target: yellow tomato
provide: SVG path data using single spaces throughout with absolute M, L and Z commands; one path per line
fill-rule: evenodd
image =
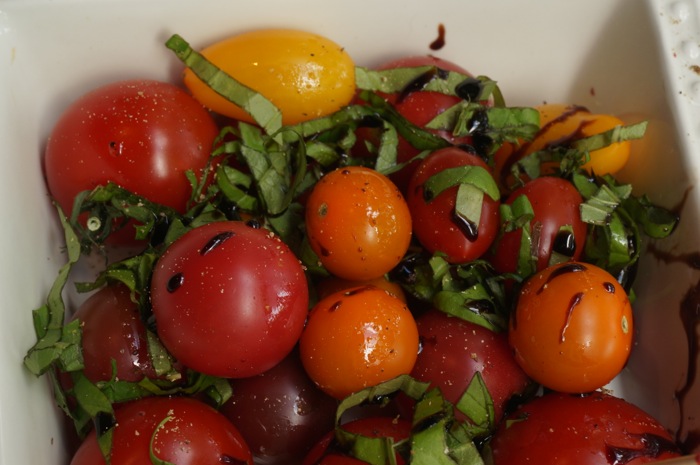
M 572 105 L 554 104 L 547 104 L 536 107 L 540 114 L 540 121 L 541 131 L 528 147 L 527 154 L 552 145 L 569 143 L 576 140 L 602 133 L 625 124 L 621 119 L 611 115 L 590 113 L 586 108 Z M 630 141 L 625 141 L 612 144 L 601 149 L 590 152 L 590 159 L 582 168 L 598 175 L 613 174 L 620 170 L 628 162 L 630 151 Z
M 281 110 L 284 124 L 293 124 L 327 115 L 338 110 L 349 103 L 355 92 L 354 64 L 350 56 L 341 46 L 322 36 L 298 30 L 280 29 L 266 29 L 239 34 L 214 44 L 202 50 L 202 54 L 217 66 L 240 82 L 266 97 Z M 185 84 L 199 101 L 213 111 L 232 118 L 252 122 L 250 116 L 243 110 L 213 91 L 188 69 L 184 76 Z

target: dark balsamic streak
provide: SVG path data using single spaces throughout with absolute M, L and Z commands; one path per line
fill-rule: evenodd
M 444 24 L 440 23 L 438 26 L 438 36 L 429 46 L 430 50 L 436 51 L 442 49 L 445 45 L 446 41 L 445 40 L 445 34 L 446 32 Z
M 213 250 L 223 244 L 227 240 L 234 236 L 236 234 L 231 231 L 225 231 L 216 235 L 211 239 L 205 245 L 200 251 L 200 255 L 205 256 Z

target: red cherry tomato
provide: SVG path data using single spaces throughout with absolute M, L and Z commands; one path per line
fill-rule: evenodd
M 145 326 L 141 320 L 137 304 L 131 300 L 129 289 L 119 283 L 102 288 L 92 295 L 80 307 L 72 317 L 81 321 L 84 366 L 84 375 L 93 382 L 112 380 L 112 362 L 116 363 L 116 377 L 122 381 L 137 382 L 146 377 L 155 378 L 156 376 L 148 351 Z
M 524 391 L 530 382 L 514 358 L 505 333 L 497 333 L 481 326 L 448 315 L 443 312 L 432 309 L 418 317 L 417 322 L 421 343 L 421 350 L 411 374 L 417 380 L 431 383 L 433 387 L 439 387 L 446 399 L 455 405 L 469 385 L 474 375 L 480 373 L 494 403 L 495 415 L 495 422 L 500 421 L 508 401 L 511 397 Z M 465 420 L 465 415 L 455 409 L 456 418 Z M 403 408 L 414 403 L 402 402 Z M 402 396 L 402 400 L 409 399 Z
M 489 248 L 497 235 L 500 225 L 499 202 L 484 193 L 479 225 L 465 225 L 464 221 L 456 219 L 455 212 L 457 185 L 447 189 L 429 201 L 424 197 L 424 184 L 432 176 L 446 169 L 462 166 L 477 166 L 489 171 L 485 162 L 477 156 L 457 148 L 447 148 L 433 152 L 421 162 L 411 180 L 407 193 L 407 200 L 413 220 L 413 232 L 422 245 L 431 253 L 442 252 L 450 263 L 464 263 L 481 257 Z
M 222 406 L 221 411 L 241 432 L 257 461 L 268 465 L 297 463 L 321 437 L 324 432 L 333 428 L 337 404 L 336 400 L 319 390 L 306 374 L 300 361 L 298 351 L 295 350 L 280 363 L 262 374 L 247 378 L 231 380 L 233 391 L 232 397 Z
M 494 465 L 555 465 L 564 464 L 591 465 L 607 465 L 614 464 L 637 465 L 679 456 L 679 451 L 670 435 L 659 422 L 637 407 L 621 399 L 599 392 L 595 392 L 585 396 L 551 393 L 532 401 L 513 413 L 494 436 L 490 444 Z
M 111 181 L 150 200 L 184 212 L 191 193 L 191 186 L 184 172 L 191 170 L 200 175 L 208 160 L 218 129 L 212 118 L 200 103 L 183 90 L 169 83 L 147 80 L 119 81 L 97 88 L 73 102 L 63 113 L 50 134 L 45 153 L 45 171 L 49 190 L 66 213 L 70 214 L 75 196 L 81 192 Z
M 254 228 L 236 220 L 208 224 L 191 230 L 168 247 L 155 266 L 151 285 L 152 303 L 158 334 L 166 348 L 184 365 L 206 374 L 236 378 L 256 375 L 270 369 L 290 353 L 301 334 L 308 309 L 308 288 L 303 268 L 298 260 L 285 244 L 268 230 Z
M 386 96 L 399 113 L 410 122 L 419 127 L 424 127 L 442 112 L 460 102 L 462 98 L 432 91 L 417 90 L 400 94 Z M 467 70 L 450 61 L 429 55 L 402 57 L 380 65 L 378 69 L 383 70 L 407 67 L 435 66 L 442 70 L 458 72 L 470 76 Z M 419 164 L 419 160 L 415 160 L 399 171 L 394 173 L 390 177 L 402 192 L 406 193 L 411 176 Z M 417 155 L 420 151 L 412 146 L 404 139 L 400 137 L 398 148 L 397 161 L 401 163 L 408 161 Z M 430 130 L 434 133 L 455 144 L 470 144 L 470 138 L 466 137 L 456 138 L 449 132 L 440 130 Z
M 116 424 L 114 431 L 110 465 L 152 464 L 151 453 L 162 462 L 177 465 L 240 464 L 252 465 L 253 461 L 251 453 L 237 429 L 220 413 L 203 403 L 194 399 L 185 397 L 149 397 L 123 405 L 116 410 Z M 94 429 L 86 438 L 75 454 L 70 465 L 102 465 L 106 463 L 100 451 Z
M 511 193 L 505 203 L 511 205 L 521 194 L 527 197 L 533 209 L 534 217 L 530 222 L 532 240 L 537 242 L 532 246 L 537 252 L 536 270 L 542 270 L 548 266 L 553 253 L 557 252 L 562 258 L 567 257 L 572 260 L 578 260 L 583 252 L 586 238 L 587 226 L 581 219 L 580 206 L 583 200 L 576 188 L 566 179 L 555 177 L 541 177 L 533 180 Z M 497 271 L 504 273 L 516 271 L 522 235 L 522 228 L 504 234 L 496 240 L 494 253 L 489 259 Z
M 515 352 L 515 359 L 529 376 L 546 387 L 560 392 L 585 393 L 602 387 L 614 378 L 623 368 L 631 350 L 633 335 L 633 318 L 629 298 L 619 283 L 606 271 L 594 265 L 577 262 L 568 262 L 547 268 L 528 279 L 523 286 L 517 301 L 517 306 L 510 319 L 509 341 Z

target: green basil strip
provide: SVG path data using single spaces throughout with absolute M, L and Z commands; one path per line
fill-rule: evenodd
M 372 70 L 361 67 L 355 67 L 355 81 L 358 89 L 387 93 L 394 93 L 401 92 L 409 85 L 429 74 L 434 76 L 430 79 L 426 80 L 425 85 L 419 90 L 437 92 L 449 95 L 455 95 L 455 87 L 466 80 L 475 78 L 468 75 L 452 71 L 440 70 L 435 66 L 428 65 L 424 66 L 396 68 L 384 70 Z M 482 85 L 482 94 L 477 98 L 484 101 L 489 95 L 482 95 L 492 90 L 493 86 Z M 483 78 L 484 84 L 488 80 Z
M 622 126 L 618 126 L 605 132 L 577 140 L 572 144 L 572 148 L 583 151 L 589 152 L 603 148 L 615 143 L 637 139 L 641 139 L 645 134 L 648 124 L 647 120 L 633 125 Z
M 483 379 L 480 372 L 477 371 L 472 378 L 468 386 L 456 404 L 456 408 L 470 419 L 473 423 L 475 428 L 472 431 L 473 436 L 482 435 L 486 435 L 495 428 L 496 424 L 495 417 L 495 409 L 493 400 Z
M 59 269 L 58 274 L 48 294 L 45 305 L 33 311 L 35 332 L 37 336 L 37 341 L 24 358 L 24 364 L 32 373 L 38 376 L 46 372 L 66 348 L 65 344 L 60 344 L 65 335 L 70 335 L 71 342 L 66 346 L 76 343 L 73 335 L 64 332 L 65 305 L 62 294 L 73 266 L 78 262 L 81 252 L 81 244 L 67 217 L 63 213 L 60 207 L 56 205 L 65 240 L 67 257 L 67 262 Z M 72 366 L 78 362 L 74 353 Z
M 428 178 L 424 185 L 424 195 L 426 199 L 433 199 L 445 190 L 460 184 L 473 186 L 496 201 L 500 199 L 500 191 L 495 181 L 489 172 L 484 168 L 480 166 L 457 166 L 459 167 L 448 168 Z
M 243 109 L 264 129 L 266 133 L 281 142 L 281 137 L 277 134 L 282 125 L 282 113 L 272 102 L 262 95 L 239 82 L 209 61 L 204 56 L 192 49 L 188 43 L 180 36 L 175 34 L 166 42 L 166 46 L 187 66 L 192 70 L 194 74 L 207 84 L 212 90 Z

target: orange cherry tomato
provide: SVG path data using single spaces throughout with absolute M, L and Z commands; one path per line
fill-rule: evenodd
M 300 356 L 305 369 L 313 381 L 325 392 L 338 399 L 365 388 L 411 372 L 418 355 L 419 339 L 416 323 L 411 313 L 403 301 L 387 291 L 371 286 L 364 286 L 334 293 L 319 301 L 310 312 L 306 327 L 299 341 Z
M 304 31 L 285 29 L 263 29 L 236 35 L 205 48 L 201 53 L 213 63 L 240 82 L 266 97 L 281 110 L 284 124 L 293 124 L 327 115 L 338 110 L 350 102 L 355 92 L 354 63 L 343 47 L 322 36 Z M 201 103 L 215 112 L 240 120 L 252 122 L 250 116 L 243 110 L 216 93 L 188 69 L 184 73 L 184 83 Z
M 389 178 L 372 169 L 356 166 L 337 169 L 327 174 L 316 184 L 307 201 L 305 214 L 307 231 L 310 244 L 323 266 L 334 275 L 351 281 L 367 281 L 382 276 L 399 263 L 407 250 L 411 240 L 412 226 L 410 212 L 402 194 Z
M 633 320 L 631 306 L 627 294 L 614 277 L 604 270 L 594 265 L 578 262 L 570 262 L 549 267 L 534 275 L 524 284 L 510 322 L 509 341 L 514 350 L 516 359 L 523 369 L 532 379 L 553 390 L 571 393 L 585 393 L 601 388 L 615 377 L 625 365 L 631 349 L 633 334 Z

